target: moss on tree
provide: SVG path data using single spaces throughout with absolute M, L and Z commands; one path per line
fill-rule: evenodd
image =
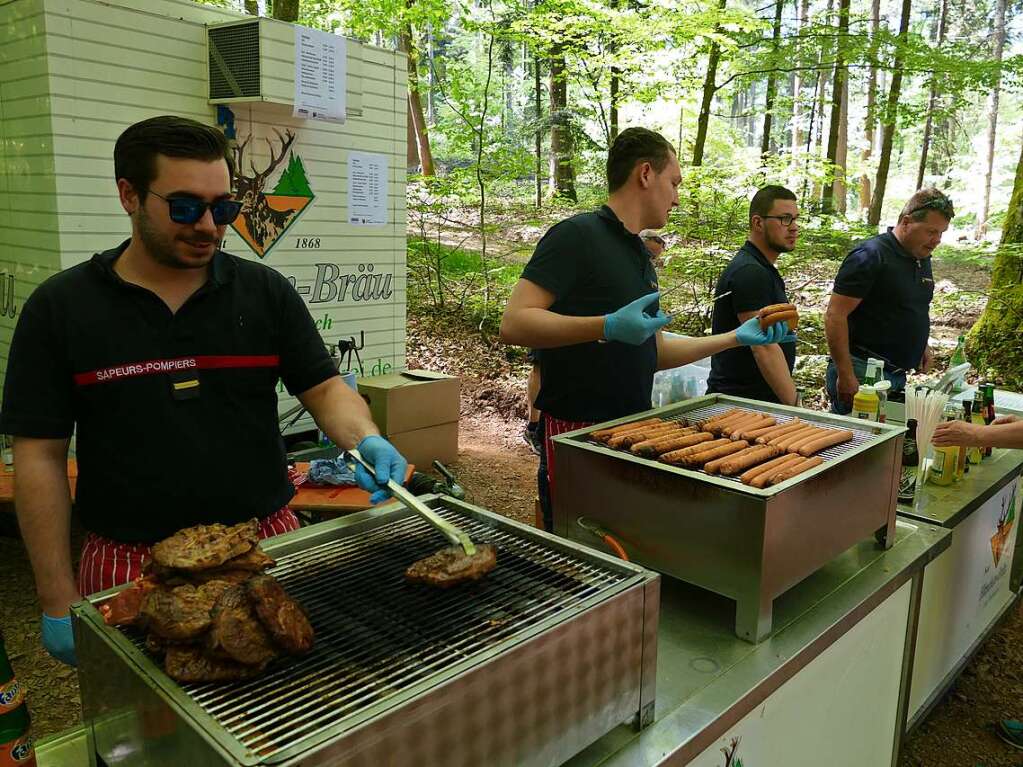
M 1000 246 L 995 258 L 988 303 L 982 315 L 969 333 L 967 353 L 975 368 L 983 375 L 990 369 L 1004 387 L 1017 391 L 1023 391 L 1023 155 L 1021 153 Z

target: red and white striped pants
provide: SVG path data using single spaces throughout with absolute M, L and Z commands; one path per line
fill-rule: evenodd
M 544 446 L 550 497 L 553 503 L 555 496 L 555 465 L 552 438 L 561 434 L 593 425 L 594 422 L 577 422 L 561 420 L 544 413 Z
M 78 584 L 79 593 L 85 596 L 131 581 L 141 576 L 144 562 L 150 555 L 151 546 L 140 543 L 123 543 L 88 532 L 83 545 L 79 567 Z M 300 528 L 299 521 L 289 507 L 285 507 L 259 521 L 259 536 L 264 539 Z

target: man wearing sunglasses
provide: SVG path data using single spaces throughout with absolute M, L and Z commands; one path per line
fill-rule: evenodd
M 387 480 L 404 481 L 407 463 L 377 430 L 362 399 L 341 381 L 301 297 L 284 277 L 266 266 L 222 252 L 218 245 L 242 206 L 231 195 L 232 167 L 226 140 L 221 131 L 184 118 L 165 116 L 139 122 L 122 133 L 114 148 L 114 168 L 120 204 L 132 222 L 130 239 L 44 281 L 25 302 L 11 346 L 0 419 L 0 432 L 14 435 L 16 509 L 43 611 L 42 641 L 51 654 L 68 664 L 75 661 L 68 607 L 74 600 L 137 578 L 152 543 L 186 526 L 214 523 L 233 524 L 257 517 L 263 538 L 299 527 L 287 505 L 293 494 L 278 423 L 278 381 L 299 398 L 322 430 L 341 447 L 357 447 L 376 472 L 357 471 L 358 483 L 381 500 Z M 69 548 L 70 499 L 66 471 L 69 442 L 74 432 L 79 472 L 75 507 L 87 534 L 76 580 Z
M 837 274 L 825 318 L 825 328 L 830 354 L 826 382 L 832 413 L 847 414 L 852 410 L 852 399 L 865 376 L 867 359 L 873 357 L 885 362 L 885 377 L 891 381 L 891 394 L 904 391 L 907 371 L 914 369 L 926 372 L 930 366 L 931 352 L 928 342 L 930 326 L 929 309 L 934 290 L 931 257 L 955 214 L 952 201 L 936 188 L 925 188 L 916 192 L 904 206 L 896 225 L 856 246 L 844 260 Z
M 780 254 L 792 251 L 797 244 L 799 210 L 795 194 L 782 186 L 770 185 L 758 190 L 750 202 L 748 239 L 723 272 L 716 285 L 712 317 L 712 332 L 716 334 L 733 330 L 756 315 L 763 306 L 787 302 L 785 284 L 775 265 Z M 787 338 L 776 344 L 728 349 L 713 355 L 707 391 L 790 405 L 796 404 L 797 391 L 791 375 L 796 356 L 795 338 Z

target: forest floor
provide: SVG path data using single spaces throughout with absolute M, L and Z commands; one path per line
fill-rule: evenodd
M 459 312 L 427 310 L 409 306 L 407 364 L 462 376 L 463 385 L 459 460 L 451 466 L 471 502 L 521 521 L 532 522 L 534 513 L 536 459 L 522 439 L 525 411 L 525 381 L 528 369 L 521 356 L 485 338 Z M 1023 717 L 1023 614 L 1017 609 L 992 635 L 930 716 L 907 740 L 899 767 L 1016 767 L 1023 764 L 1023 756 L 995 737 L 991 723 L 1005 716 Z M 76 672 L 50 659 L 41 646 L 38 627 L 39 612 L 25 550 L 16 536 L 10 534 L 9 515 L 0 510 L 0 526 L 8 533 L 0 536 L 0 622 L 15 671 L 26 686 L 36 737 L 44 737 L 78 724 L 80 717 Z M 933 314 L 939 360 L 948 358 L 958 334 L 970 326 L 983 307 L 982 292 L 990 276 L 987 266 L 954 259 L 935 262 L 936 296 Z M 802 276 L 795 298 L 809 310 L 822 308 L 834 273 L 829 266 Z M 803 382 L 811 402 L 823 403 L 819 393 L 821 368 L 818 364 L 807 370 Z M 517 234 L 505 241 L 508 260 L 521 261 L 530 250 L 523 244 L 530 236 Z M 529 228 L 534 241 L 544 226 L 538 223 Z M 73 550 L 77 551 L 82 531 L 76 530 Z M 817 339 L 817 348 L 804 351 L 821 353 Z

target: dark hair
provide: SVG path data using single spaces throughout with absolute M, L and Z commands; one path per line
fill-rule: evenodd
M 899 220 L 906 216 L 917 222 L 923 221 L 931 210 L 938 212 L 950 222 L 955 215 L 953 201 L 946 195 L 935 187 L 925 187 L 915 192 L 907 202 L 899 216 Z
M 179 116 L 165 115 L 141 121 L 130 126 L 118 137 L 114 150 L 115 179 L 123 178 L 130 182 L 143 201 L 156 172 L 155 159 L 157 154 L 178 158 L 198 159 L 211 162 L 221 159 L 225 160 L 232 179 L 234 174 L 233 159 L 230 155 L 227 139 L 219 129 Z
M 656 172 L 660 173 L 675 154 L 674 148 L 664 137 L 655 132 L 644 128 L 635 127 L 624 130 L 616 137 L 609 150 L 606 168 L 609 194 L 624 186 L 635 165 L 648 161 Z
M 750 204 L 749 213 L 750 221 L 755 215 L 763 217 L 769 215 L 774 205 L 777 200 L 786 200 L 797 201 L 796 195 L 788 189 L 779 185 L 768 185 L 758 190 L 753 197 Z

